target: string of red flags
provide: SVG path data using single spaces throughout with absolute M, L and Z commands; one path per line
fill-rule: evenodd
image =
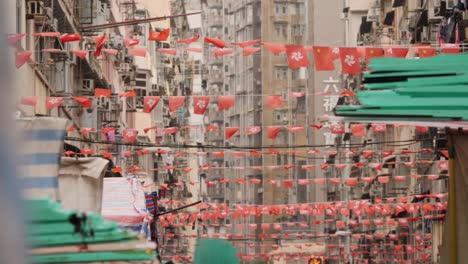
M 291 69 L 295 69 L 303 67 L 308 67 L 311 65 L 308 57 L 308 53 L 312 53 L 316 71 L 335 71 L 334 61 L 339 59 L 341 63 L 341 72 L 344 74 L 361 74 L 360 61 L 363 57 L 367 65 L 371 58 L 382 57 L 395 57 L 404 58 L 408 56 L 410 48 L 398 46 L 368 47 L 336 47 L 285 45 L 276 43 L 262 42 L 258 39 L 242 42 L 229 44 L 242 49 L 243 56 L 249 56 L 256 52 L 260 51 L 262 46 L 273 54 L 278 55 L 282 53 L 286 54 L 289 65 Z M 425 58 L 437 55 L 438 51 L 445 54 L 458 54 L 461 50 L 459 44 L 441 44 L 436 48 L 429 45 L 417 44 L 410 46 L 414 53 L 421 58 Z M 214 56 L 224 56 L 234 54 L 234 49 L 229 47 L 224 40 L 209 37 L 205 37 L 203 42 L 215 46 L 214 51 Z M 83 37 L 75 33 L 63 34 L 56 32 L 43 32 L 32 34 L 35 37 L 56 37 L 63 43 L 81 41 Z M 102 35 L 92 37 L 96 45 L 94 52 L 94 57 L 99 57 L 102 52 L 109 55 L 115 55 L 120 51 L 112 49 L 104 49 L 104 45 L 108 40 L 107 35 Z M 145 57 L 147 53 L 146 47 L 136 46 L 141 42 L 137 39 L 131 39 L 125 38 L 122 43 L 128 48 L 128 53 L 134 56 Z M 170 33 L 170 28 L 158 32 L 151 29 L 148 40 L 153 41 L 166 41 Z M 30 59 L 30 50 L 16 53 L 17 60 L 16 67 L 21 67 L 26 61 Z M 27 35 L 25 34 L 8 34 L 7 41 L 9 45 L 15 45 Z M 197 33 L 194 37 L 180 40 L 176 43 L 187 45 L 196 42 L 201 38 Z M 169 56 L 173 56 L 177 55 L 177 48 L 159 48 L 158 51 Z M 75 50 L 70 51 L 82 59 L 85 59 L 90 50 Z M 187 51 L 196 52 L 204 52 L 200 47 L 194 47 L 186 46 Z M 41 52 L 58 52 L 62 50 L 45 49 Z M 261 44 L 261 46 L 253 46 L 258 44 Z

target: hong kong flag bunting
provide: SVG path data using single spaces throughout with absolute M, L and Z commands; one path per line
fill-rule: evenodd
M 63 98 L 61 97 L 48 97 L 46 101 L 46 108 L 49 109 L 57 107 L 63 104 Z
M 81 40 L 81 36 L 79 34 L 75 34 L 71 33 L 73 34 L 66 34 L 61 37 L 60 38 L 60 42 L 64 43 L 69 42 L 79 41 Z
M 271 109 L 278 108 L 283 106 L 283 102 L 282 97 L 281 95 L 269 95 L 271 96 L 267 96 L 266 101 L 266 106 Z
M 345 132 L 345 128 L 343 124 L 335 124 L 330 126 L 330 130 L 332 134 L 344 134 Z
M 59 32 L 38 32 L 40 33 L 36 33 L 32 34 L 32 36 L 39 37 L 58 37 L 62 34 Z
M 94 96 L 97 97 L 104 97 L 108 98 L 111 97 L 111 89 L 96 88 L 95 91 L 95 92 Z
M 73 96 L 75 97 L 71 97 L 82 106 L 86 108 L 90 108 L 92 106 L 92 102 L 88 97 L 84 96 Z
M 190 52 L 201 53 L 203 52 L 203 49 L 202 48 L 194 47 L 189 47 L 185 49 Z
M 387 57 L 393 57 L 402 58 L 406 58 L 407 54 L 408 54 L 409 50 L 408 48 L 398 47 L 387 47 L 383 49 L 384 51 L 384 56 Z
M 127 47 L 132 47 L 137 45 L 141 42 L 140 41 L 139 39 L 126 38 L 125 40 L 124 38 L 124 45 Z
M 170 33 L 170 28 L 166 28 L 168 29 L 165 29 L 160 32 L 159 32 L 152 30 L 150 31 L 150 35 L 148 39 L 148 40 L 153 41 L 167 41 L 168 38 Z
M 204 41 L 205 43 L 209 43 L 214 45 L 218 47 L 219 48 L 224 48 L 226 47 L 226 43 L 222 40 L 214 38 L 206 37 L 205 37 Z
M 177 43 L 181 44 L 181 43 L 189 45 L 190 44 L 199 40 L 200 36 L 201 35 L 197 33 L 197 34 L 194 35 L 194 37 L 180 40 L 177 41 Z
M 176 111 L 184 104 L 185 100 L 185 96 L 170 96 L 169 99 L 169 110 L 170 112 L 174 112 Z
M 102 36 L 97 36 L 93 37 L 96 43 L 96 50 L 94 54 L 94 55 L 96 58 L 100 56 L 102 50 L 104 45 L 108 38 L 106 34 Z
M 290 69 L 297 69 L 303 67 L 309 67 L 310 63 L 308 57 L 307 52 L 305 51 L 303 46 L 291 45 L 286 45 L 286 52 L 289 64 Z
M 70 52 L 81 59 L 85 59 L 89 52 L 88 50 L 70 50 Z
M 253 45 L 260 42 L 260 40 L 258 39 L 254 39 L 256 40 L 251 40 L 243 42 L 231 43 L 231 45 L 238 46 L 242 48 L 245 48 Z
M 345 74 L 359 74 L 361 73 L 360 62 L 360 56 L 358 51 L 357 48 L 343 47 L 345 48 L 340 48 L 340 54 L 342 69 L 342 73 Z
M 177 53 L 177 49 L 175 48 L 159 48 L 158 51 L 164 54 L 169 55 L 175 56 Z
M 233 136 L 239 131 L 239 127 L 226 127 L 225 130 L 225 139 L 227 140 L 231 138 Z
M 20 40 L 26 36 L 26 34 L 9 34 L 7 37 L 7 41 L 9 45 L 14 45 Z
M 277 137 L 281 129 L 281 127 L 279 126 L 271 126 L 267 128 L 267 135 L 269 139 L 275 140 Z
M 381 133 L 386 131 L 386 125 L 384 124 L 372 124 L 372 129 L 373 133 Z
M 134 49 L 129 49 L 128 52 L 131 56 L 132 55 L 138 57 L 146 57 L 147 52 L 146 48 L 132 48 Z
M 257 134 L 261 132 L 261 127 L 259 126 L 251 126 L 247 128 L 246 134 L 250 136 L 250 135 L 254 135 Z
M 260 51 L 261 48 L 259 47 L 246 47 L 244 48 L 243 49 L 243 56 L 245 57 L 249 56 L 254 53 Z
M 35 106 L 36 106 L 39 98 L 38 96 L 25 96 L 27 97 L 22 97 L 20 102 L 22 105 Z
M 289 97 L 296 98 L 304 97 L 306 93 L 304 92 L 291 92 L 290 95 L 291 96 Z
M 194 114 L 203 115 L 205 112 L 209 104 L 210 98 L 209 96 L 194 96 L 193 99 Z
M 235 97 L 233 96 L 220 96 L 219 95 L 218 100 L 219 111 L 223 111 L 228 109 L 234 106 L 235 102 Z
M 214 53 L 215 57 L 220 57 L 231 54 L 233 53 L 233 49 L 231 48 L 215 48 Z
M 268 49 L 271 52 L 275 55 L 277 55 L 281 53 L 286 51 L 286 47 L 284 45 L 273 43 L 263 42 L 262 45 Z
M 16 68 L 19 68 L 23 66 L 30 58 L 32 54 L 32 52 L 28 51 L 20 51 L 16 53 L 16 60 L 15 62 Z
M 143 112 L 146 113 L 151 113 L 155 108 L 158 104 L 160 100 L 160 97 L 158 96 L 145 96 L 144 99 L 144 103 Z
M 333 58 L 334 56 L 333 52 L 333 48 L 329 47 L 313 47 L 313 51 L 315 68 L 316 71 L 334 71 L 335 67 Z
M 135 142 L 138 134 L 138 131 L 134 129 L 127 129 L 123 131 L 123 139 L 125 142 L 129 142 L 131 143 Z

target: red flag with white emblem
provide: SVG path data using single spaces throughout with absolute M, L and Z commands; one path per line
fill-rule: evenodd
M 219 96 L 218 99 L 219 111 L 227 110 L 228 109 L 234 106 L 235 100 L 234 96 Z
M 402 58 L 406 58 L 407 55 L 409 50 L 408 48 L 398 47 L 387 47 L 383 49 L 384 51 L 384 56 L 387 57 L 393 57 Z
M 144 103 L 143 112 L 146 113 L 151 113 L 155 108 L 158 104 L 160 100 L 160 97 L 158 96 L 145 96 L 144 99 Z
M 340 54 L 342 69 L 342 73 L 345 74 L 359 74 L 361 73 L 360 60 L 360 55 L 357 49 L 358 48 L 348 47 L 342 47 L 344 48 L 340 48 Z
M 372 129 L 373 133 L 377 133 L 386 132 L 386 125 L 384 124 L 372 124 Z
M 303 67 L 308 67 L 310 66 L 310 62 L 308 58 L 307 52 L 305 51 L 303 46 L 291 45 L 286 45 L 286 51 L 287 57 L 289 64 L 290 69 L 295 69 Z
M 237 133 L 239 129 L 239 127 L 226 127 L 225 132 L 225 138 L 226 140 L 230 139 L 233 135 Z
M 250 136 L 250 135 L 254 135 L 257 134 L 261 132 L 261 127 L 259 126 L 251 126 L 247 128 L 246 134 Z
M 63 101 L 63 98 L 61 97 L 48 97 L 46 103 L 46 107 L 49 109 L 57 107 L 61 105 Z
M 267 96 L 266 101 L 266 105 L 267 107 L 272 109 L 274 108 L 278 108 L 283 106 L 283 102 L 282 97 L 281 95 L 270 95 L 272 96 Z
M 138 131 L 134 129 L 127 129 L 123 131 L 123 140 L 126 142 L 131 142 L 129 143 L 135 142 L 138 134 Z
M 194 114 L 203 115 L 205 112 L 208 106 L 210 99 L 210 97 L 208 96 L 194 96 L 193 99 Z
M 330 126 L 330 130 L 332 134 L 344 134 L 345 132 L 345 128 L 343 124 L 335 124 Z

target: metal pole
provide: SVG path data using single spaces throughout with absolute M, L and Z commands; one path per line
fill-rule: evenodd
M 344 163 L 347 164 L 351 163 L 350 160 L 350 141 L 349 143 L 350 138 L 348 135 L 349 131 L 350 133 L 349 127 L 349 123 L 345 121 L 345 136 L 344 145 L 346 152 L 344 156 L 345 160 Z M 347 234 L 345 234 L 345 242 L 344 249 L 347 254 L 349 259 L 349 263 L 353 263 L 350 261 L 352 261 L 350 251 L 350 236 Z M 348 188 L 345 182 L 343 187 L 342 196 L 342 200 L 345 201 L 349 201 L 349 192 Z M 346 179 L 348 179 L 350 175 L 351 171 L 351 167 L 350 166 L 346 166 L 342 173 L 342 179 L 346 182 Z M 345 215 L 344 219 L 346 227 L 348 227 L 349 221 L 349 217 Z
M 449 207 L 448 215 L 449 219 L 449 223 L 450 245 L 450 264 L 458 264 L 458 252 L 457 237 L 456 200 L 455 202 L 456 197 L 455 188 L 456 190 L 455 175 L 455 164 L 454 159 L 456 154 L 455 149 L 453 145 L 453 136 L 450 136 L 449 157 L 449 201 L 448 199 Z

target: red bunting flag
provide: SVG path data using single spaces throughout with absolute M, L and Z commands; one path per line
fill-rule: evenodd
M 70 52 L 81 59 L 85 59 L 89 52 L 88 50 L 70 50 Z
M 14 45 L 20 40 L 26 36 L 26 34 L 9 34 L 7 37 L 7 41 L 9 45 Z
M 131 91 L 119 94 L 119 97 L 136 97 L 136 92 L 133 90 L 131 90 Z
M 261 132 L 261 127 L 259 126 L 251 126 L 247 128 L 246 134 L 250 136 L 250 135 L 254 135 L 257 134 Z
M 231 48 L 215 48 L 214 53 L 215 57 L 220 57 L 231 54 L 233 53 L 233 49 Z
M 97 88 L 96 87 L 94 96 L 97 97 L 104 97 L 108 98 L 111 97 L 111 89 Z
M 291 45 L 286 45 L 286 50 L 287 58 L 289 63 L 289 67 L 292 69 L 297 69 L 303 67 L 307 67 L 311 66 L 309 61 L 308 56 L 303 46 Z
M 208 96 L 194 96 L 193 99 L 194 114 L 203 115 L 205 112 L 208 106 L 210 101 L 210 97 Z
M 66 52 L 60 49 L 51 48 L 49 49 L 42 49 L 41 52 L 46 53 L 59 53 Z
M 207 131 L 215 131 L 219 130 L 219 127 L 214 125 L 209 125 L 204 129 Z
M 283 180 L 283 186 L 287 188 L 293 188 L 293 180 Z
M 303 126 L 289 126 L 288 129 L 290 132 L 290 133 L 294 134 L 305 130 L 305 127 Z
M 38 32 L 40 33 L 36 33 L 32 34 L 32 36 L 41 37 L 58 37 L 62 34 L 59 32 Z
M 235 101 L 235 97 L 233 96 L 219 96 L 218 99 L 219 111 L 223 111 L 228 109 L 234 106 Z
M 225 130 L 225 139 L 227 140 L 231 138 L 235 134 L 239 131 L 239 127 L 226 127 Z
M 160 42 L 163 41 L 167 41 L 168 38 L 170 33 L 170 28 L 166 28 L 168 29 L 165 29 L 160 32 L 154 31 L 155 30 L 150 30 L 150 34 L 148 40 L 151 41 L 156 41 Z
M 243 56 L 245 57 L 249 56 L 254 53 L 259 51 L 262 49 L 259 47 L 246 47 L 244 48 L 243 49 Z
M 271 109 L 278 108 L 282 107 L 283 106 L 283 102 L 282 97 L 281 95 L 271 95 L 266 97 L 266 106 Z
M 429 128 L 424 126 L 416 126 L 416 128 L 415 128 L 417 132 L 422 133 L 427 133 L 429 130 Z
M 333 134 L 344 134 L 345 132 L 345 128 L 343 124 L 335 124 L 330 126 L 330 132 Z
M 386 132 L 386 125 L 384 124 L 372 124 L 372 129 L 373 133 L 379 133 Z
M 179 128 L 177 127 L 167 127 L 169 128 L 164 128 L 163 131 L 164 134 L 174 134 L 178 132 L 179 130 Z
M 290 97 L 295 98 L 299 98 L 304 97 L 306 93 L 304 92 L 291 92 L 290 95 Z
M 352 124 L 350 127 L 351 132 L 353 136 L 358 136 L 362 137 L 366 135 L 366 129 L 364 124 Z
M 189 47 L 185 49 L 190 52 L 201 53 L 203 52 L 203 49 L 202 48 L 194 47 Z
M 143 112 L 146 113 L 151 113 L 155 108 L 158 104 L 160 100 L 160 97 L 158 96 L 146 96 L 144 97 L 144 101 Z
M 25 105 L 32 106 L 36 106 L 39 98 L 38 96 L 25 96 L 27 97 L 22 97 L 20 103 L 20 104 Z
M 23 66 L 30 58 L 32 54 L 32 52 L 28 51 L 19 51 L 17 52 L 16 53 L 16 60 L 15 62 L 16 68 L 19 68 Z
M 420 47 L 414 47 L 415 52 L 417 53 L 420 58 L 424 58 L 431 57 L 436 55 L 436 50 L 433 48 L 429 46 L 422 46 Z
M 57 107 L 63 104 L 63 98 L 61 97 L 48 97 L 46 101 L 46 108 L 49 109 Z
M 176 111 L 184 104 L 185 100 L 185 96 L 170 96 L 169 99 L 169 110 L 170 112 L 174 112 Z
M 66 34 L 61 37 L 60 38 L 60 42 L 64 43 L 69 42 L 79 41 L 81 40 L 81 36 L 78 34 L 77 34 L 71 33 L 73 34 Z
M 371 59 L 374 58 L 378 57 L 382 57 L 384 56 L 384 52 L 382 48 L 366 47 L 365 51 L 366 67 L 368 67 L 368 65 Z
M 147 50 L 145 49 L 147 48 L 133 48 L 128 50 L 128 54 L 138 57 L 146 57 Z
M 257 151 L 253 150 L 250 150 L 249 153 L 250 156 L 253 157 L 260 157 L 262 156 L 262 152 Z
M 443 54 L 459 54 L 461 51 L 460 45 L 458 44 L 442 44 L 441 46 L 441 50 Z
M 123 139 L 125 142 L 129 142 L 131 143 L 135 142 L 138 134 L 138 131 L 134 129 L 127 129 L 123 131 Z
M 264 46 L 271 52 L 275 55 L 277 55 L 283 52 L 286 52 L 286 47 L 284 45 L 273 43 L 263 42 L 262 45 Z
M 157 50 L 162 53 L 168 55 L 170 55 L 175 56 L 177 53 L 177 49 L 175 48 L 158 48 Z
M 86 108 L 90 108 L 92 106 L 92 102 L 88 97 L 84 96 L 76 96 L 72 97 L 72 98 L 81 105 Z
M 138 45 L 140 43 L 140 39 L 125 38 L 124 41 L 125 48 L 126 47 L 132 47 Z
M 384 56 L 387 57 L 393 57 L 402 58 L 406 58 L 407 54 L 408 54 L 409 50 L 408 48 L 396 47 L 388 47 L 384 48 Z
M 93 37 L 96 44 L 96 50 L 94 54 L 94 55 L 96 58 L 100 56 L 102 50 L 105 43 L 108 39 L 107 35 L 105 34 L 102 36 L 95 36 Z
M 313 50 L 314 58 L 315 70 L 318 71 L 334 71 L 335 67 L 333 57 L 334 57 L 333 48 L 329 47 L 314 47 Z
M 107 135 L 109 132 L 114 131 L 117 129 L 113 127 L 105 127 L 103 128 L 102 128 L 101 132 L 103 135 Z
M 190 44 L 199 40 L 200 36 L 201 35 L 197 33 L 197 34 L 194 35 L 194 37 L 180 40 L 177 40 L 177 43 L 181 44 L 181 43 L 189 45 Z
M 205 43 L 209 43 L 214 45 L 218 47 L 219 48 L 224 48 L 226 47 L 226 43 L 222 40 L 214 38 L 206 37 L 205 37 L 204 41 Z
M 245 48 L 253 45 L 260 42 L 260 40 L 258 39 L 254 39 L 256 40 L 251 40 L 243 42 L 237 42 L 231 43 L 231 45 L 238 46 L 242 48 Z
M 342 69 L 342 73 L 345 74 L 359 74 L 361 73 L 360 60 L 360 56 L 358 51 L 357 48 L 347 47 L 342 47 L 344 48 L 340 48 L 340 54 Z

